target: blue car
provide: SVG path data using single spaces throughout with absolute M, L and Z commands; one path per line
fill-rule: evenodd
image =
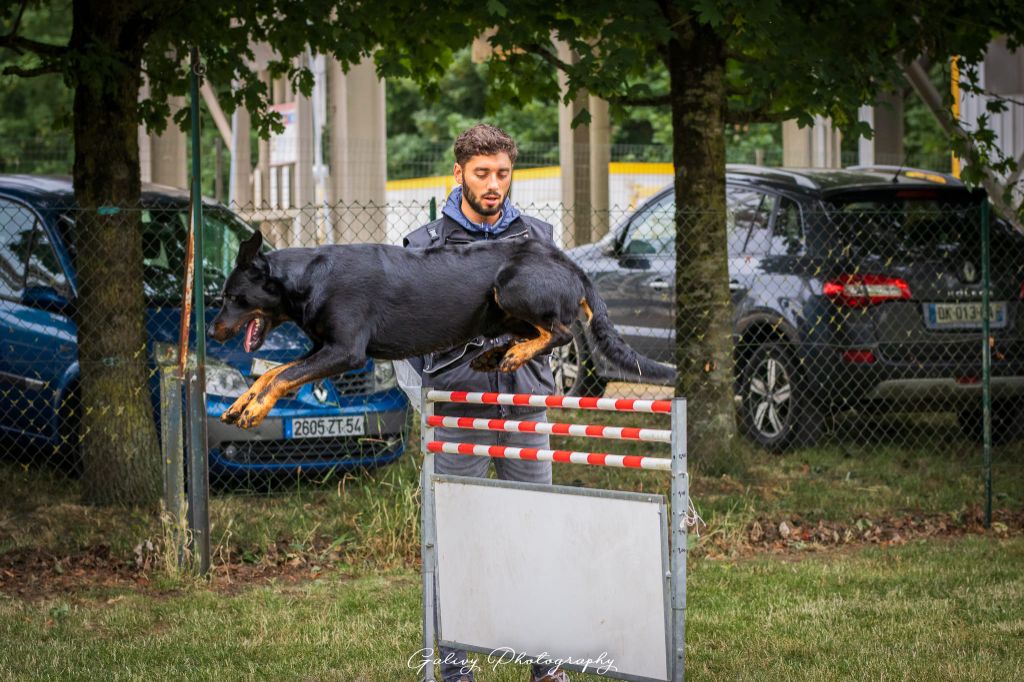
M 79 374 L 76 325 L 72 315 L 77 298 L 72 235 L 75 229 L 74 197 L 70 178 L 0 175 L 0 434 L 74 453 L 78 438 L 75 411 Z M 364 368 L 306 386 L 280 400 L 258 428 L 245 430 L 220 423 L 219 416 L 260 374 L 307 351 L 309 339 L 291 322 L 276 328 L 256 354 L 245 353 L 239 336 L 224 344 L 212 343 L 207 346 L 207 403 L 210 473 L 227 479 L 258 473 L 342 470 L 386 464 L 402 455 L 411 419 L 408 400 L 397 386 L 391 362 L 370 360 Z M 155 417 L 159 425 L 158 364 L 174 361 L 179 330 L 185 243 L 189 215 L 188 194 L 172 188 L 144 185 L 140 213 L 143 236 L 147 345 L 152 372 L 150 385 Z M 225 207 L 212 202 L 204 202 L 206 300 L 215 298 L 234 262 L 239 244 L 251 234 L 253 229 Z M 208 323 L 216 312 L 212 308 L 205 311 Z

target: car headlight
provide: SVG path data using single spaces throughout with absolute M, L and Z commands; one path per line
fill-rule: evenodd
M 239 370 L 218 359 L 207 356 L 205 372 L 206 378 L 206 393 L 226 397 L 237 397 L 249 388 L 249 383 Z M 158 365 L 177 364 L 177 345 L 165 343 L 155 343 L 154 348 L 154 354 Z M 196 363 L 195 354 L 190 351 L 187 362 L 189 368 L 194 368 Z
M 221 361 L 208 358 L 205 371 L 206 381 L 206 393 L 226 397 L 236 397 L 242 395 L 249 387 L 249 383 L 239 370 Z
M 374 386 L 375 392 L 383 391 L 395 387 L 397 384 L 394 365 L 391 361 L 374 359 Z

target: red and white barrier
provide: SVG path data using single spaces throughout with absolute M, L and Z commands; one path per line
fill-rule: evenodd
M 669 414 L 671 410 L 672 400 L 650 400 L 580 397 L 553 395 L 508 394 L 504 393 L 428 390 L 427 401 L 481 404 L 523 406 L 575 409 L 587 409 L 611 411 L 657 413 Z
M 430 441 L 426 445 L 428 451 L 436 453 L 444 453 L 537 461 L 543 461 L 638 469 L 667 471 L 671 471 L 671 459 L 646 456 L 630 456 L 598 453 L 491 445 Z
M 427 426 L 436 427 L 512 432 L 523 432 L 556 435 L 671 443 L 671 430 L 630 427 L 510 420 L 431 415 L 427 419 Z

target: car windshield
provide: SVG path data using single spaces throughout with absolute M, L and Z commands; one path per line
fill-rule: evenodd
M 929 193 L 898 192 L 887 196 L 858 197 L 835 200 L 830 203 L 830 230 L 840 249 L 852 255 L 886 258 L 896 255 L 925 259 L 939 258 L 954 251 L 975 250 L 980 246 L 979 210 L 976 203 L 952 200 Z
M 187 232 L 190 215 L 188 205 L 147 208 L 140 212 L 143 236 L 144 291 L 148 302 L 154 305 L 180 305 L 183 289 Z M 252 229 L 226 209 L 204 206 L 203 212 L 204 234 L 204 290 L 208 300 L 219 295 L 225 280 L 233 267 L 240 243 L 252 235 Z M 66 229 L 74 224 L 73 216 L 65 214 L 61 219 Z M 68 239 L 69 246 L 74 242 Z

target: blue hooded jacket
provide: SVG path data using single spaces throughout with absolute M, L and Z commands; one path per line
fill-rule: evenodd
M 484 235 L 488 237 L 502 233 L 520 216 L 520 212 L 512 203 L 510 198 L 506 197 L 502 205 L 502 212 L 498 221 L 492 225 L 487 223 L 481 224 L 474 223 L 461 211 L 462 187 L 457 185 L 450 193 L 443 209 L 443 214 L 454 220 L 462 227 L 470 232 Z

